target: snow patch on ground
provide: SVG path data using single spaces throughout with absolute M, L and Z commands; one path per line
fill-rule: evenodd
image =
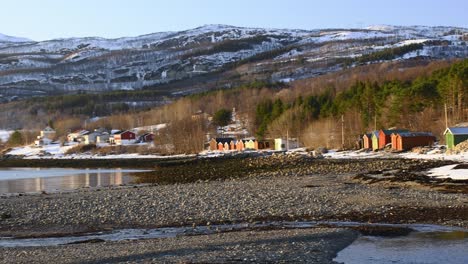
M 439 160 L 448 160 L 464 162 L 468 162 L 468 152 L 457 154 L 449 154 L 433 152 L 429 152 L 426 154 L 421 154 L 410 152 L 405 152 L 407 153 L 402 153 L 398 155 L 399 157 L 411 159 L 418 159 Z
M 66 151 L 74 146 L 75 145 L 67 146 L 62 146 L 58 143 L 47 145 L 42 146 L 38 146 L 30 145 L 22 147 L 18 147 L 14 148 L 9 152 L 8 151 L 7 155 L 12 155 L 30 157 L 34 157 L 36 158 L 44 155 L 48 155 L 49 158 L 51 155 L 55 157 L 59 157 L 64 156 Z
M 328 153 L 323 154 L 324 158 L 337 159 L 359 159 L 382 158 L 400 158 L 413 159 L 436 160 L 449 160 L 461 162 L 468 162 L 468 152 L 463 153 L 459 154 L 449 154 L 441 153 L 435 149 L 434 151 L 430 151 L 425 154 L 421 154 L 412 152 L 396 153 L 381 151 L 373 152 L 375 151 L 365 151 L 361 150 L 355 151 L 345 151 L 329 150 Z
M 294 49 L 290 51 L 281 55 L 276 57 L 275 60 L 280 59 L 287 59 L 293 57 L 299 56 L 303 54 L 305 54 L 301 51 L 296 50 L 298 49 Z
M 415 39 L 405 40 L 395 44 L 394 46 L 399 47 L 414 44 L 420 44 L 424 43 L 428 41 L 430 41 L 430 39 L 424 38 L 422 39 Z
M 378 158 L 389 157 L 387 156 L 392 154 L 383 152 L 365 151 L 345 151 L 329 150 L 328 153 L 323 154 L 324 158 L 337 159 L 359 159 L 366 158 L 364 159 L 373 158 Z
M 289 83 L 295 80 L 292 78 L 282 78 L 284 79 L 280 79 L 279 82 L 285 83 Z
M 423 48 L 424 49 L 420 50 L 413 51 L 405 54 L 400 58 L 404 59 L 408 59 L 421 56 L 430 56 L 431 54 L 431 50 L 427 47 L 423 47 Z
M 391 31 L 395 29 L 395 27 L 390 25 L 372 25 L 365 28 L 365 29 L 369 30 L 382 31 Z
M 190 157 L 197 155 L 189 155 L 185 154 L 168 156 L 156 155 L 144 155 L 136 153 L 119 154 L 111 155 L 102 155 L 82 153 L 83 154 L 72 154 L 66 155 L 65 153 L 70 149 L 77 145 L 78 143 L 66 146 L 62 146 L 58 144 L 53 144 L 41 146 L 36 146 L 32 145 L 20 147 L 13 148 L 7 155 L 22 156 L 26 159 L 146 159 L 158 159 Z M 102 146 L 108 146 L 108 144 L 102 144 Z
M 10 136 L 14 131 L 2 130 L 0 130 L 0 138 L 1 142 L 6 142 L 8 141 Z
M 35 157 L 34 159 L 41 158 L 46 158 L 67 159 L 169 159 L 180 158 L 193 157 L 197 156 L 193 154 L 189 155 L 188 154 L 172 155 L 167 156 L 157 155 L 144 155 L 136 153 L 128 153 L 126 154 L 120 154 L 100 156 L 101 155 L 83 154 L 75 154 L 63 156 L 53 157 Z M 27 158 L 33 159 L 32 156 Z
M 359 39 L 368 39 L 383 38 L 394 37 L 394 34 L 388 34 L 377 31 L 364 32 L 344 31 L 342 32 L 338 32 L 321 36 L 321 37 L 316 38 L 315 42 L 320 43 L 332 41 L 342 40 Z
M 450 178 L 456 180 L 468 180 L 468 169 L 453 169 L 459 164 L 454 164 L 456 165 L 450 165 L 444 166 L 437 168 L 431 169 L 429 172 L 429 176 L 435 177 L 438 178 Z
M 134 128 L 133 130 L 137 132 L 144 131 L 150 131 L 155 132 L 160 130 L 166 128 L 168 124 L 166 123 L 161 123 L 163 124 L 158 124 L 146 126 L 138 127 Z

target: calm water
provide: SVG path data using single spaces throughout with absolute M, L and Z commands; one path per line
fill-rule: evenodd
M 460 231 L 436 231 L 434 232 L 414 232 L 407 236 L 390 238 L 388 237 L 379 237 L 363 236 L 359 238 L 348 247 L 341 251 L 334 260 L 337 262 L 347 264 L 369 264 L 373 263 L 388 264 L 401 264 L 405 263 L 422 264 L 437 264 L 441 263 L 448 264 L 468 264 L 468 232 Z
M 95 187 L 119 185 L 131 183 L 134 178 L 130 175 L 135 172 L 140 172 L 145 170 L 113 169 L 75 169 L 53 168 L 4 168 L 0 170 L 0 194 L 15 193 L 38 192 L 45 191 L 47 192 L 71 190 L 84 187 Z

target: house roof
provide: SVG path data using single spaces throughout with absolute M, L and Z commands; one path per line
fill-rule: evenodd
M 379 136 L 379 131 L 374 131 L 371 133 L 371 137 L 375 137 L 374 136 L 378 138 Z
M 114 134 L 115 135 L 123 134 L 127 132 L 129 132 L 135 134 L 135 133 L 129 130 L 123 130 L 125 131 L 120 131 Z
M 367 136 L 369 138 L 370 138 L 374 135 L 378 137 L 379 133 L 379 131 L 377 130 L 375 131 L 369 132 L 364 134 L 363 137 L 364 135 Z
M 220 143 L 224 144 L 227 143 L 231 143 L 229 142 L 234 141 L 234 138 L 217 138 L 215 139 L 218 144 Z
M 432 133 L 428 132 L 401 132 L 403 133 L 399 133 L 397 134 L 401 136 L 402 137 L 414 137 L 425 136 L 429 136 L 434 137 L 434 135 Z
M 409 132 L 409 130 L 405 129 L 391 129 L 387 130 L 382 130 L 379 131 L 380 134 L 380 131 L 381 131 L 386 135 L 390 135 L 394 133 L 397 134 L 407 132 Z
M 450 127 L 445 130 L 444 135 L 448 133 L 450 133 L 454 135 L 468 135 L 468 127 Z
M 90 132 L 87 130 L 76 130 L 76 131 L 69 133 L 68 136 L 77 136 L 77 137 L 85 135 Z

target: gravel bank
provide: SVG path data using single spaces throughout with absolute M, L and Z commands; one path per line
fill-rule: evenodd
M 428 189 L 415 189 L 395 186 L 362 184 L 353 180 L 351 171 L 364 170 L 366 162 L 353 162 L 340 164 L 332 163 L 329 167 L 304 162 L 304 166 L 294 166 L 285 164 L 285 168 L 272 172 L 260 172 L 245 178 L 215 180 L 190 183 L 90 190 L 59 194 L 42 194 L 0 198 L 0 236 L 34 236 L 75 233 L 122 228 L 147 228 L 188 225 L 204 225 L 212 223 L 229 223 L 277 220 L 326 220 L 361 221 L 401 223 L 430 223 L 468 227 L 468 197 L 462 193 L 447 193 L 432 191 Z M 380 161 L 373 162 L 370 169 L 374 170 L 381 166 L 410 166 L 404 163 L 399 165 L 398 160 Z M 348 174 L 336 174 L 340 168 Z M 321 169 L 321 174 L 313 173 Z M 326 173 L 328 167 L 332 173 Z
M 124 262 L 129 263 L 235 263 L 239 262 L 260 263 L 334 263 L 332 260 L 339 251 L 351 243 L 357 236 L 356 232 L 348 230 L 338 229 L 318 228 L 314 229 L 277 230 L 265 231 L 250 231 L 223 233 L 205 236 L 182 237 L 148 240 L 116 242 L 59 246 L 55 247 L 10 249 L 0 248 L 0 263 L 120 263 Z

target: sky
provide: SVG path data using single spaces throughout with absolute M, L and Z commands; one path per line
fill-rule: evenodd
M 142 35 L 156 32 L 185 30 L 208 24 L 224 24 L 236 26 L 274 28 L 314 29 L 321 28 L 360 28 L 372 25 L 402 25 L 453 26 L 468 27 L 468 1 L 464 0 L 321 0 L 233 0 L 229 1 L 217 0 L 164 0 L 15 0 L 0 0 L 0 33 L 8 35 L 29 38 L 37 41 L 58 38 L 97 36 L 111 38 Z

